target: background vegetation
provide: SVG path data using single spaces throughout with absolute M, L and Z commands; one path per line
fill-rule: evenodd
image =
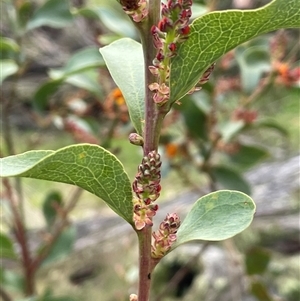
M 270 300 L 299 301 L 299 220 L 295 219 L 299 209 L 299 185 L 289 186 L 289 180 L 295 181 L 295 164 L 299 164 L 299 160 L 291 160 L 299 153 L 299 89 L 300 69 L 297 63 L 299 59 L 299 30 L 283 30 L 260 37 L 237 48 L 218 61 L 210 80 L 201 91 L 183 99 L 167 117 L 161 141 L 161 151 L 164 161 L 162 207 L 168 209 L 169 199 L 185 214 L 185 196 L 194 191 L 206 192 L 222 188 L 234 189 L 259 196 L 257 221 L 244 233 L 223 243 L 204 244 L 200 242 L 179 250 L 167 259 L 155 275 L 153 300 L 222 300 Z M 1 3 L 1 114 L 1 157 L 34 149 L 56 149 L 77 142 L 97 143 L 115 153 L 125 165 L 132 180 L 141 157 L 138 149 L 127 142 L 128 134 L 133 131 L 122 94 L 113 84 L 98 48 L 126 35 L 138 40 L 138 35 L 117 2 L 109 0 L 79 1 L 2 1 Z M 13 181 L 3 180 L 1 192 L 1 252 L 3 257 L 0 277 L 2 300 L 24 300 L 26 276 L 19 260 L 21 242 L 13 240 L 14 228 L 13 218 L 15 204 L 28 229 L 29 250 L 42 259 L 35 282 L 40 300 L 98 300 L 100 294 L 103 301 L 128 299 L 128 286 L 134 291 L 137 279 L 135 237 L 128 234 L 126 226 L 103 204 L 99 203 L 92 195 L 70 186 L 42 181 L 24 179 Z M 259 188 L 251 186 L 256 176 L 264 184 L 264 175 L 260 173 L 259 163 L 279 162 L 277 172 L 281 187 L 272 182 L 265 195 L 257 193 Z M 212 10 L 236 7 L 248 1 L 195 1 L 193 16 Z M 279 199 L 271 198 L 268 193 L 279 190 L 288 192 Z M 249 1 L 249 7 L 259 7 L 269 1 Z M 55 242 L 53 249 L 47 250 L 53 238 Z M 280 222 L 286 219 L 292 220 L 290 225 Z M 275 173 L 271 166 L 267 174 Z M 286 174 L 283 167 L 289 170 Z

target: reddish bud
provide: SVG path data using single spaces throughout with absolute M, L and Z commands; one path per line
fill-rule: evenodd
M 176 48 L 176 44 L 175 43 L 171 43 L 171 45 L 170 43 L 168 47 L 171 52 L 175 52 Z

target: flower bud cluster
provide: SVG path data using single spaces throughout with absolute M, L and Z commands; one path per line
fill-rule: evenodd
M 173 214 L 167 214 L 166 218 L 164 220 L 160 225 L 160 226 L 158 230 L 152 234 L 153 239 L 152 246 L 152 257 L 155 258 L 162 258 L 169 250 L 174 242 L 176 241 L 177 237 L 176 233 L 180 225 L 180 220 L 179 216 L 175 213 L 171 213 Z
M 178 44 L 184 42 L 188 37 L 190 30 L 189 24 L 189 19 L 191 16 L 191 10 L 192 0 L 168 0 L 166 4 L 162 3 L 162 17 L 157 26 L 152 26 L 151 30 L 154 46 L 157 50 L 156 56 L 153 61 L 153 66 L 149 66 L 149 69 L 152 74 L 157 77 L 157 81 L 149 85 L 149 89 L 154 92 L 153 101 L 159 105 L 162 105 L 168 101 L 170 94 L 169 87 L 170 59 L 176 55 L 176 51 Z
M 121 5 L 123 5 L 123 9 L 125 13 L 129 15 L 135 22 L 140 22 L 144 20 L 147 16 L 148 14 L 148 10 L 147 1 L 145 0 L 120 0 Z
M 136 195 L 136 199 L 134 201 L 134 220 L 136 229 L 139 230 L 143 229 L 147 225 L 152 226 L 152 218 L 156 213 L 158 209 L 158 205 L 154 204 L 155 200 L 159 197 L 161 188 L 160 183 L 161 176 L 160 169 L 161 165 L 160 156 L 156 151 L 151 151 L 148 155 L 143 158 L 142 162 L 138 168 L 138 172 L 136 176 L 132 186 L 134 191 Z

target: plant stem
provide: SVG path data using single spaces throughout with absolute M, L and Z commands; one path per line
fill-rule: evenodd
M 35 291 L 35 271 L 32 265 L 32 260 L 29 248 L 26 230 L 19 213 L 18 206 L 13 194 L 11 186 L 8 179 L 3 179 L 3 185 L 6 189 L 8 198 L 14 219 L 14 226 L 13 231 L 21 250 L 22 262 L 22 267 L 24 271 L 25 284 L 24 285 L 24 292 L 26 296 L 30 296 L 34 295 Z
M 144 144 L 143 149 L 144 155 L 148 155 L 152 150 L 157 150 L 159 141 L 161 126 L 162 128 L 162 123 L 167 111 L 157 107 L 153 100 L 153 94 L 148 87 L 149 84 L 155 82 L 155 78 L 148 69 L 148 66 L 151 66 L 154 58 L 156 54 L 156 50 L 153 45 L 151 30 L 152 25 L 157 24 L 160 18 L 160 14 L 161 0 L 149 0 L 148 7 L 149 11 L 147 20 L 143 22 L 136 24 L 140 33 L 143 49 L 145 68 L 145 115 L 144 138 Z M 149 301 L 151 281 L 151 273 L 153 269 L 151 254 L 151 245 L 152 227 L 147 226 L 140 231 L 137 231 L 139 240 L 139 276 L 138 297 L 138 301 Z
M 162 123 L 167 111 L 157 107 L 153 100 L 153 93 L 149 90 L 148 85 L 156 81 L 155 77 L 151 73 L 148 68 L 148 66 L 151 66 L 154 58 L 156 54 L 156 50 L 153 45 L 151 30 L 152 25 L 157 24 L 160 18 L 160 12 L 161 0 L 149 0 L 149 9 L 148 20 L 142 23 L 138 28 L 139 30 L 143 48 L 145 68 L 145 117 L 144 140 L 144 154 L 147 155 L 151 151 L 157 149 L 160 135 L 160 131 Z
M 151 274 L 152 270 L 151 247 L 151 243 L 152 227 L 146 227 L 138 232 L 139 244 L 139 278 L 138 297 L 138 301 L 148 301 L 150 296 Z

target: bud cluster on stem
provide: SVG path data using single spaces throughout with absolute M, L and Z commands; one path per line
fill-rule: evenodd
M 169 83 L 170 63 L 170 59 L 176 55 L 176 51 L 178 44 L 184 42 L 188 37 L 190 30 L 189 23 L 189 19 L 191 16 L 191 10 L 192 0 L 169 0 L 166 4 L 162 3 L 162 7 L 161 11 L 162 17 L 158 24 L 152 26 L 151 31 L 154 47 L 158 50 L 153 61 L 153 65 L 149 67 L 150 72 L 156 77 L 157 81 L 149 85 L 149 89 L 154 92 L 153 99 L 156 104 L 162 105 L 168 101 L 170 96 Z
M 176 233 L 180 225 L 180 220 L 179 216 L 175 213 L 171 213 L 173 214 L 167 214 L 166 218 L 164 220 L 160 225 L 158 230 L 152 234 L 153 239 L 152 246 L 152 253 L 151 251 L 152 258 L 162 258 L 169 250 L 174 242 L 176 241 L 177 237 Z
M 161 165 L 160 156 L 156 151 L 151 151 L 148 155 L 143 157 L 142 162 L 138 168 L 138 172 L 136 176 L 132 186 L 134 192 L 136 196 L 134 200 L 134 217 L 133 217 L 136 229 L 139 230 L 143 229 L 146 225 L 153 226 L 152 219 L 158 209 L 158 205 L 153 202 L 159 197 L 161 188 L 160 183 L 161 176 L 160 169 Z
M 133 20 L 135 22 L 140 22 L 144 20 L 147 17 L 148 13 L 147 1 L 145 0 L 120 0 L 120 2 L 123 7 L 124 12 L 130 16 Z

